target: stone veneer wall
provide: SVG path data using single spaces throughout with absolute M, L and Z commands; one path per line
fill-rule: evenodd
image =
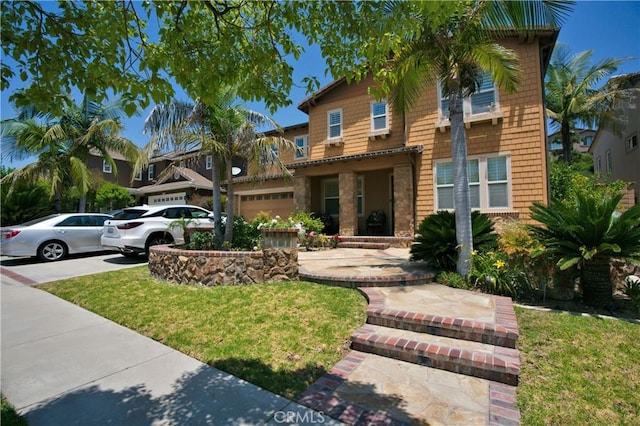
M 180 284 L 191 284 L 208 286 L 225 285 L 242 285 L 267 282 L 293 280 L 298 278 L 298 253 L 297 248 L 289 249 L 266 249 L 262 251 L 248 252 L 184 250 L 167 245 L 150 247 L 149 262 L 149 269 L 152 276 L 164 280 Z

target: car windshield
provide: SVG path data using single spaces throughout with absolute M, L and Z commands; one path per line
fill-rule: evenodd
M 59 216 L 59 214 L 52 214 L 47 216 L 36 219 L 17 225 L 17 226 L 24 227 L 31 226 L 42 222 L 55 217 Z
M 149 210 L 143 209 L 126 209 L 121 212 L 117 213 L 113 218 L 113 220 L 127 220 L 136 219 L 144 214 Z

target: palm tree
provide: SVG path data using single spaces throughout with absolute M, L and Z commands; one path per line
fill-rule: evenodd
M 281 129 L 272 119 L 260 113 L 245 109 L 241 104 L 237 104 L 234 88 L 225 88 L 220 90 L 213 105 L 206 105 L 198 99 L 192 104 L 176 101 L 168 105 L 157 105 L 151 112 L 145 122 L 144 131 L 153 137 L 145 148 L 145 152 L 151 152 L 171 146 L 178 149 L 186 149 L 197 145 L 203 153 L 212 155 L 213 209 L 215 223 L 216 240 L 231 242 L 233 235 L 233 220 L 234 214 L 232 161 L 239 157 L 247 160 L 249 172 L 257 179 L 264 175 L 265 170 L 275 165 L 279 167 L 284 173 L 288 173 L 285 165 L 280 160 L 277 153 L 281 149 L 294 149 L 293 143 L 279 136 L 266 136 L 256 130 L 260 126 L 267 125 L 277 129 Z M 228 218 L 223 237 L 219 224 L 222 217 L 221 196 L 221 177 L 223 164 L 226 178 L 226 214 Z M 136 164 L 136 169 L 142 168 L 144 164 Z
M 623 195 L 622 193 L 601 197 L 583 193 L 576 193 L 574 203 L 566 203 L 559 200 L 552 200 L 549 207 L 536 202 L 531 208 L 531 217 L 542 224 L 530 228 L 546 248 L 542 254 L 548 256 L 555 261 L 560 270 L 566 270 L 576 266 L 580 266 L 580 285 L 582 289 L 584 304 L 591 306 L 609 306 L 612 300 L 612 290 L 610 268 L 610 258 L 622 258 L 634 262 L 640 261 L 640 205 L 636 205 L 620 214 L 615 211 Z
M 473 246 L 467 170 L 467 148 L 463 117 L 463 97 L 470 95 L 482 84 L 482 73 L 487 73 L 499 87 L 511 91 L 516 89 L 520 80 L 520 72 L 518 58 L 514 52 L 501 46 L 495 40 L 515 33 L 526 37 L 534 36 L 537 29 L 557 28 L 570 8 L 567 2 L 554 2 L 541 0 L 527 1 L 478 1 L 469 2 L 428 2 L 412 3 L 408 6 L 403 3 L 393 3 L 392 7 L 413 7 L 413 19 L 419 20 L 421 30 L 408 38 L 399 51 L 393 52 L 386 71 L 387 84 L 390 88 L 389 99 L 396 109 L 403 113 L 411 107 L 425 90 L 439 83 L 449 99 L 449 118 L 451 126 L 452 155 L 454 172 L 454 197 L 457 245 L 460 252 L 457 263 L 457 271 L 465 277 L 469 272 Z
M 617 76 L 600 87 L 595 87 L 617 70 L 618 66 L 630 58 L 615 59 L 607 58 L 595 63 L 591 63 L 593 51 L 589 50 L 574 54 L 565 46 L 558 46 L 554 51 L 547 72 L 545 86 L 546 98 L 545 103 L 547 115 L 555 128 L 560 130 L 563 149 L 563 161 L 568 164 L 571 162 L 573 130 L 580 124 L 592 127 L 605 125 L 617 132 L 625 124 L 623 115 L 616 113 L 617 107 L 632 100 L 634 94 L 640 93 L 640 89 L 625 85 L 631 76 Z
M 86 196 L 93 178 L 86 162 L 91 154 L 101 155 L 117 175 L 117 166 L 111 154 L 117 153 L 134 162 L 137 157 L 138 149 L 132 142 L 119 136 L 122 126 L 120 119 L 124 116 L 119 100 L 105 105 L 97 104 L 85 96 L 80 106 L 68 101 L 60 117 L 53 117 L 30 108 L 22 109 L 16 118 L 3 120 L 1 130 L 4 153 L 10 158 L 20 159 L 35 155 L 39 156 L 37 161 L 15 171 L 3 178 L 2 183 L 13 184 L 21 180 L 34 181 L 42 177 L 48 177 L 56 202 L 56 209 L 60 211 L 60 197 L 63 188 L 75 186 L 81 195 L 78 207 L 78 212 L 84 212 L 86 205 Z

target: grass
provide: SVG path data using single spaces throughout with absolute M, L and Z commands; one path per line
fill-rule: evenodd
M 242 286 L 202 287 L 173 285 L 150 277 L 146 266 L 129 269 L 70 279 L 40 286 L 45 290 L 167 345 L 204 362 L 288 398 L 294 398 L 341 359 L 348 349 L 349 334 L 365 322 L 366 299 L 355 290 L 301 282 L 290 282 Z
M 516 308 L 520 329 L 519 348 L 521 352 L 522 371 L 518 388 L 518 405 L 521 410 L 523 425 L 559 425 L 572 424 L 605 425 L 623 425 L 640 424 L 640 325 L 613 319 L 601 319 L 563 313 L 538 311 Z
M 0 424 L 3 426 L 26 426 L 27 424 L 26 420 L 23 417 L 19 416 L 12 405 L 8 403 L 4 396 L 1 396 L 0 399 L 1 400 L 0 405 L 1 409 Z

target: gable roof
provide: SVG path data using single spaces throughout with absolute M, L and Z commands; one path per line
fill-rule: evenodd
M 172 165 L 166 169 L 159 178 L 156 183 L 137 188 L 137 192 L 144 194 L 192 188 L 197 189 L 213 189 L 213 182 L 193 170 L 186 168 Z M 174 180 L 176 173 L 185 180 Z

